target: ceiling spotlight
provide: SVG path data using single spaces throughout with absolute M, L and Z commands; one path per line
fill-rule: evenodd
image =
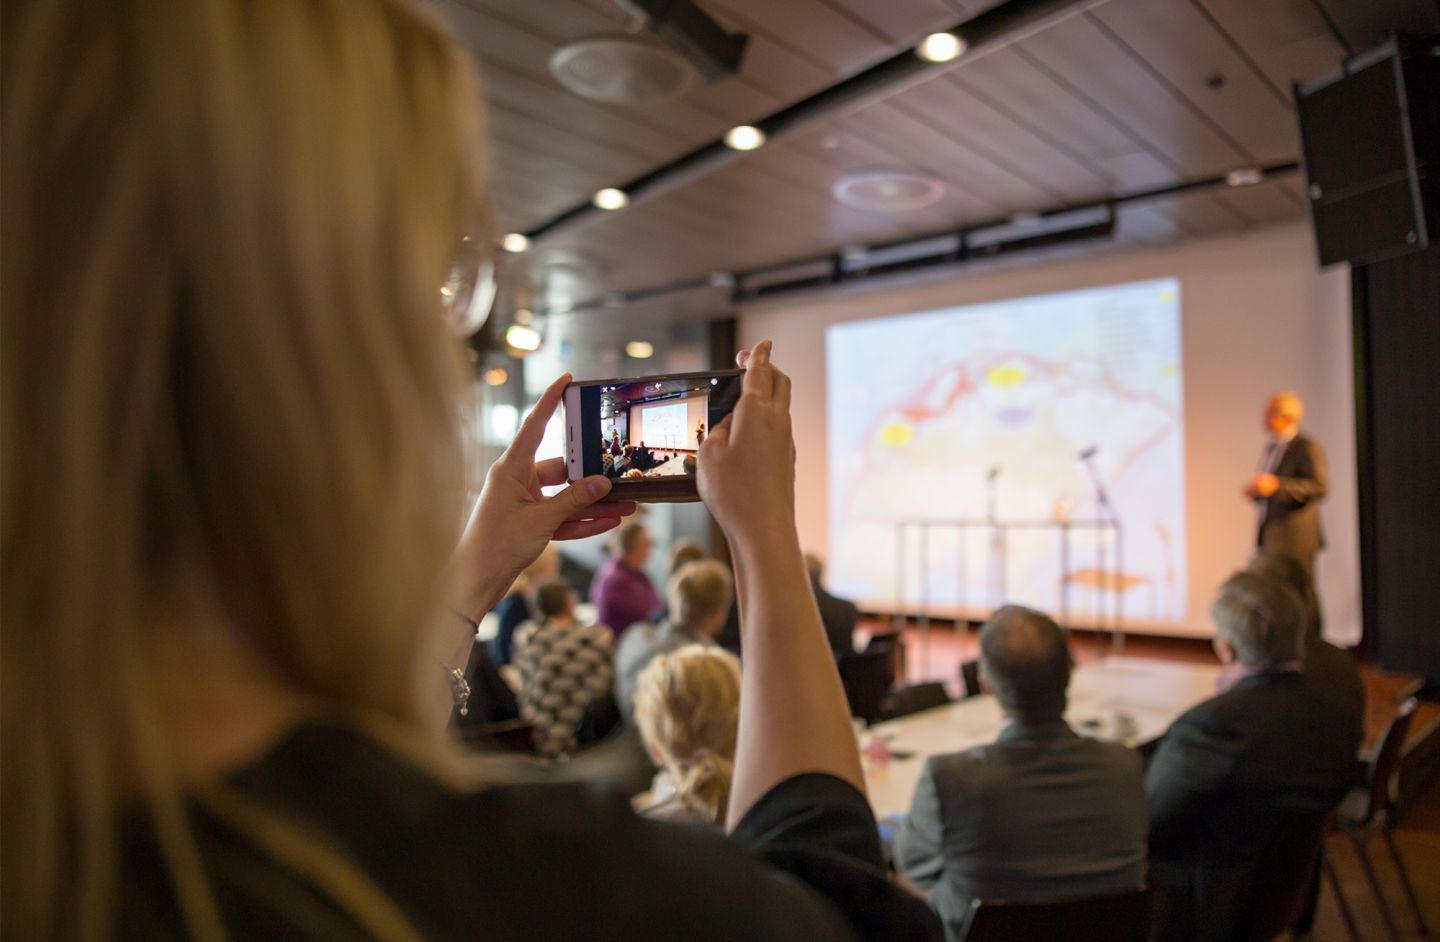
M 961 38 L 950 32 L 937 32 L 926 36 L 917 46 L 915 50 L 916 55 L 925 60 L 934 63 L 944 63 L 954 60 L 965 52 L 966 44 Z
M 603 210 L 618 210 L 625 207 L 628 203 L 629 199 L 625 192 L 616 188 L 605 188 L 598 191 L 593 198 L 594 205 Z
M 505 235 L 502 240 L 502 246 L 505 251 L 516 254 L 525 252 L 530 247 L 530 239 L 522 233 L 517 232 L 513 232 Z
M 605 308 L 618 308 L 624 306 L 626 299 L 624 295 L 619 293 L 611 293 L 604 296 L 602 303 Z
M 709 274 L 706 280 L 709 286 L 719 288 L 724 288 L 733 287 L 735 280 L 734 276 L 730 272 L 720 271 Z
M 519 324 L 513 324 L 506 330 L 505 339 L 508 346 L 517 351 L 528 353 L 539 349 L 541 345 L 541 335 L 534 328 Z
M 515 323 L 523 325 L 529 325 L 533 322 L 534 316 L 531 310 L 524 308 L 515 310 L 513 318 Z
M 765 144 L 767 138 L 764 132 L 754 126 L 746 125 L 741 125 L 731 129 L 725 134 L 724 143 L 730 148 L 737 151 L 750 151 L 758 148 Z
M 453 288 L 449 285 L 444 285 L 439 290 L 442 297 L 448 298 L 452 298 L 455 293 Z
M 484 377 L 486 382 L 489 386 L 496 387 L 503 385 L 508 381 L 509 375 L 507 370 L 502 367 L 494 367 L 486 371 Z
M 644 341 L 632 341 L 627 343 L 625 349 L 627 356 L 636 359 L 647 359 L 654 355 L 654 348 L 651 343 Z
M 1260 169 L 1251 167 L 1243 167 L 1230 171 L 1225 178 L 1227 185 L 1234 187 L 1248 186 L 1260 183 L 1263 179 L 1263 173 Z

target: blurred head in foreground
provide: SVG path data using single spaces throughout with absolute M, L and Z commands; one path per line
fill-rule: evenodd
M 240 703 L 297 703 L 418 727 L 421 679 L 434 674 L 445 591 L 440 580 L 464 519 L 462 348 L 447 326 L 453 300 L 491 251 L 480 94 L 467 56 L 416 4 L 392 0 L 143 0 L 119 5 L 37 0 L 7 9 L 3 37 L 3 438 L 3 655 L 3 933 L 16 938 L 99 938 L 109 934 L 117 884 L 114 826 L 118 806 L 147 808 L 192 935 L 213 936 L 217 924 L 176 794 L 198 748 L 244 750 L 227 732 Z
M 1303 658 L 1305 613 L 1302 600 L 1295 590 L 1279 579 L 1243 571 L 1234 574 L 1223 583 L 1211 608 L 1212 618 L 1217 630 L 1215 646 L 1220 659 L 1227 664 L 1238 661 L 1244 667 L 1259 671 L 1270 670 Z

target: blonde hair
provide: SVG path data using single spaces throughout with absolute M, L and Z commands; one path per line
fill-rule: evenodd
M 728 610 L 733 599 L 733 577 L 730 568 L 718 560 L 704 559 L 684 564 L 671 577 L 667 586 L 667 600 L 672 620 L 691 628 Z
M 3 448 L 3 521 L 0 525 L 3 847 L 3 937 L 100 939 L 113 934 L 119 873 L 118 806 L 141 802 L 176 886 L 188 936 L 224 936 L 182 808 L 176 750 L 166 735 L 155 661 L 169 637 L 199 638 L 175 613 L 176 585 L 199 584 L 224 615 L 218 627 L 290 687 L 327 708 L 420 723 L 420 681 L 438 670 L 417 625 L 439 623 L 442 575 L 464 512 L 462 364 L 458 344 L 446 334 L 439 290 L 464 235 L 489 246 L 481 100 L 471 64 L 443 29 L 403 0 L 152 0 L 117 5 L 37 0 L 7 14 L 3 34 Z
M 735 656 L 720 648 L 691 645 L 654 658 L 639 675 L 634 701 L 636 723 L 646 744 L 662 758 L 662 764 L 670 771 L 680 803 L 715 824 L 723 822 L 731 784 L 738 725 L 740 690 L 740 663 Z

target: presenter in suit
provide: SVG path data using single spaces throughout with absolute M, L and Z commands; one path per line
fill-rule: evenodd
M 1288 556 L 1300 563 L 1313 578 L 1315 554 L 1324 546 L 1319 505 L 1327 494 L 1329 482 L 1325 456 L 1318 444 L 1300 432 L 1300 423 L 1303 416 L 1303 402 L 1298 394 L 1287 391 L 1274 394 L 1268 401 L 1264 421 L 1269 440 L 1258 471 L 1244 490 L 1244 494 L 1256 503 L 1259 516 L 1257 542 L 1260 549 Z

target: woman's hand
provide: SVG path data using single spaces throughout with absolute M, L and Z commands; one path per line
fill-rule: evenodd
M 461 613 L 477 620 L 500 599 L 519 573 L 537 558 L 549 541 L 579 539 L 608 531 L 636 509 L 634 502 L 596 503 L 610 492 L 612 482 L 602 474 L 585 478 L 547 498 L 540 488 L 567 482 L 564 458 L 534 461 L 546 427 L 556 409 L 571 378 L 567 373 L 550 385 L 523 424 L 511 444 L 487 472 L 486 481 L 459 548 Z
M 737 363 L 747 369 L 740 399 L 733 413 L 711 430 L 698 454 L 698 488 L 707 507 L 730 539 L 745 542 L 749 537 L 794 530 L 794 449 L 789 411 L 791 379 L 770 362 L 771 342 L 767 340 L 737 355 Z

